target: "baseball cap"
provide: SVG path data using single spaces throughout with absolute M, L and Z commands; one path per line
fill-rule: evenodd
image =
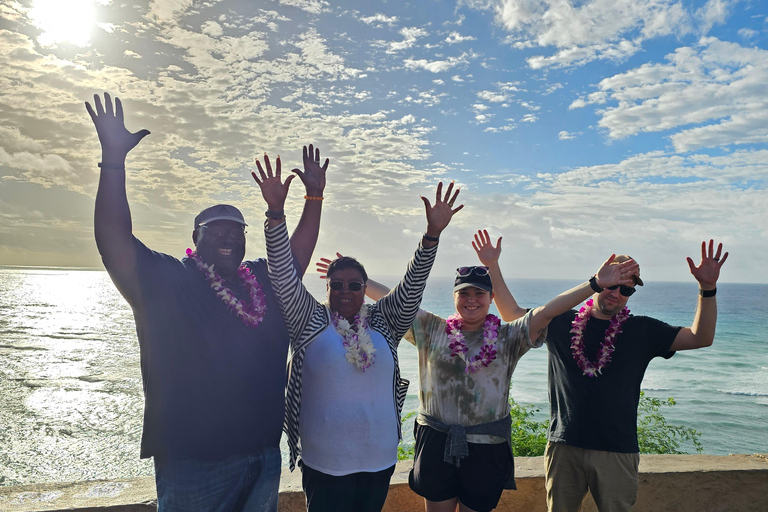
M 492 285 L 490 276 L 486 267 L 463 267 L 459 269 L 455 278 L 453 292 L 470 287 L 474 287 L 479 288 L 488 292 L 492 292 Z
M 628 255 L 624 254 L 625 255 L 617 255 L 612 263 L 613 264 L 617 264 L 622 263 L 634 258 Z M 642 280 L 639 275 L 639 262 L 638 264 L 638 269 L 637 273 L 632 276 L 637 286 L 643 286 L 644 284 Z M 636 264 L 638 262 L 635 260 Z
M 224 204 L 219 204 L 207 208 L 203 210 L 195 217 L 194 224 L 194 229 L 209 222 L 220 220 L 227 220 L 239 223 L 247 227 L 247 225 L 241 212 L 235 206 Z

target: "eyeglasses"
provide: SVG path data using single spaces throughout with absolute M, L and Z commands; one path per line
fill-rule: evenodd
M 460 267 L 456 269 L 456 272 L 459 277 L 466 277 L 473 273 L 478 276 L 485 276 L 489 274 L 489 268 L 485 266 L 469 266 L 465 267 Z
M 340 291 L 346 286 L 349 290 L 353 292 L 357 292 L 361 290 L 364 285 L 364 283 L 353 281 L 345 284 L 341 281 L 329 281 L 328 285 L 332 291 Z
M 605 288 L 608 290 L 615 290 L 618 288 L 622 296 L 629 297 L 635 293 L 636 289 L 633 287 L 628 286 L 624 285 L 615 285 Z
M 247 232 L 243 227 L 238 227 L 224 228 L 220 226 L 215 227 L 206 225 L 202 225 L 198 227 L 205 230 L 209 236 L 219 239 L 228 236 L 236 240 L 244 240 Z

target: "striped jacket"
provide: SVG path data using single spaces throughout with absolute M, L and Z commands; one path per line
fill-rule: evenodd
M 283 430 L 287 433 L 290 452 L 289 466 L 292 471 L 301 453 L 299 429 L 302 389 L 302 367 L 307 346 L 330 324 L 330 311 L 327 304 L 321 304 L 306 290 L 294 266 L 286 225 L 282 224 L 271 229 L 265 229 L 270 278 L 288 328 L 291 342 L 291 355 L 288 365 L 288 381 L 286 395 L 286 409 Z M 396 405 L 398 436 L 402 439 L 401 424 L 401 413 L 409 382 L 401 377 L 398 361 L 397 348 L 402 337 L 413 323 L 418 312 L 426 282 L 437 252 L 437 247 L 425 248 L 420 244 L 409 265 L 403 280 L 384 297 L 369 307 L 368 326 L 385 337 L 394 359 L 394 371 L 392 387 Z

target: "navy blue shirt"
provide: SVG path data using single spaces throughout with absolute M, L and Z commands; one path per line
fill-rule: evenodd
M 639 453 L 637 434 L 637 412 L 643 376 L 651 360 L 658 356 L 668 358 L 675 354 L 669 349 L 681 327 L 676 327 L 646 316 L 630 316 L 622 327 L 622 333 L 616 337 L 611 362 L 606 365 L 598 377 L 585 376 L 572 356 L 570 331 L 576 312 L 570 311 L 554 318 L 548 327 L 550 423 L 548 440 L 587 449 L 627 453 Z M 590 317 L 583 334 L 584 354 L 591 361 L 595 361 L 610 321 Z
M 186 258 L 181 261 L 171 256 L 152 251 L 134 238 L 138 256 L 136 278 L 139 282 L 140 296 L 132 303 L 140 346 L 145 405 L 141 457 L 160 456 L 218 459 L 231 455 L 261 452 L 265 447 L 279 447 L 284 414 L 285 367 L 289 342 L 288 334 L 269 280 L 266 261 L 261 259 L 247 263 L 266 295 L 266 311 L 263 321 L 255 328 L 246 326 L 216 295 L 193 261 Z

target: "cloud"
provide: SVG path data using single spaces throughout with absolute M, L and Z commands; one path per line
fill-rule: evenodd
M 499 133 L 514 130 L 517 126 L 513 124 L 507 124 L 509 125 L 504 125 L 497 127 L 487 127 L 483 130 L 484 132 L 493 133 Z
M 297 8 L 316 15 L 321 13 L 325 7 L 329 6 L 328 2 L 321 0 L 278 0 L 280 4 Z
M 568 140 L 575 139 L 581 133 L 573 133 L 563 130 L 558 133 L 558 136 L 559 140 Z
M 494 103 L 498 103 L 508 101 L 509 98 L 508 95 L 502 92 L 488 91 L 479 91 L 477 94 L 478 97 L 483 100 Z
M 209 20 L 202 24 L 201 29 L 202 33 L 212 37 L 218 37 L 223 34 L 223 30 L 221 26 L 214 21 Z
M 401 41 L 393 42 L 389 42 L 387 53 L 396 53 L 412 47 L 416 42 L 420 38 L 428 36 L 429 34 L 426 30 L 416 27 L 404 27 L 398 32 L 405 38 Z
M 687 11 L 683 4 L 676 0 L 588 0 L 577 3 L 554 0 L 464 0 L 472 8 L 494 11 L 497 23 L 510 33 L 508 43 L 520 48 L 535 46 L 555 49 L 555 54 L 531 56 L 528 60 L 528 65 L 535 69 L 552 66 L 580 66 L 596 59 L 622 61 L 639 51 L 643 41 L 653 38 L 673 35 L 678 37 L 694 30 L 694 13 Z M 696 16 L 708 20 L 723 20 L 723 10 L 716 6 L 727 2 L 711 0 Z M 701 29 L 707 31 L 712 22 L 708 21 Z
M 409 58 L 404 61 L 406 68 L 413 70 L 423 69 L 434 73 L 438 73 L 447 71 L 455 67 L 465 65 L 473 59 L 477 57 L 477 54 L 465 52 L 457 57 L 452 57 L 442 60 L 435 60 L 431 61 L 424 59 L 417 59 Z M 451 78 L 457 81 L 462 80 L 457 75 Z
M 364 17 L 359 18 L 362 22 L 368 25 L 374 25 L 378 27 L 385 25 L 392 26 L 400 20 L 397 16 L 393 16 L 389 17 L 380 13 L 378 13 L 372 16 Z
M 449 44 L 455 44 L 467 41 L 473 41 L 477 38 L 473 36 L 463 36 L 457 32 L 452 32 L 446 37 L 445 41 Z
M 193 5 L 194 0 L 150 0 L 149 5 L 149 9 L 150 15 L 160 23 L 170 23 L 176 20 L 188 9 Z
M 698 9 L 695 14 L 696 19 L 700 26 L 701 32 L 705 34 L 715 25 L 724 23 L 728 17 L 730 7 L 736 2 L 732 0 L 708 0 L 705 5 Z
M 758 48 L 749 48 L 714 38 L 702 38 L 696 47 L 681 47 L 666 57 L 666 63 L 648 63 L 624 73 L 603 79 L 598 85 L 598 91 L 573 102 L 569 108 L 581 108 L 590 104 L 615 104 L 597 111 L 600 116 L 599 126 L 607 131 L 610 137 L 618 139 L 644 132 L 657 132 L 680 129 L 670 137 L 677 151 L 692 151 L 700 148 L 734 144 L 765 143 L 768 139 L 768 87 L 768 51 Z

